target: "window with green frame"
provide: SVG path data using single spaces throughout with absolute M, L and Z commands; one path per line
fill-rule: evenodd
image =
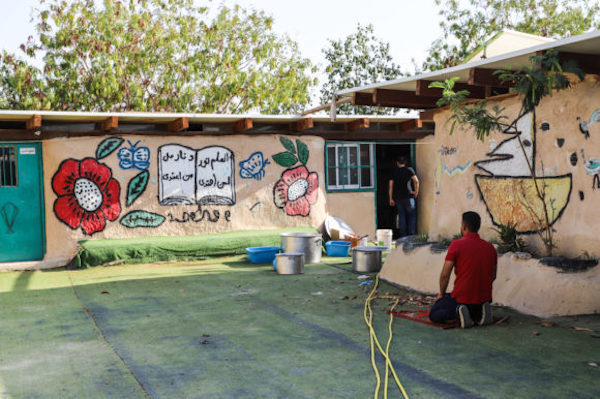
M 375 185 L 375 167 L 374 144 L 370 143 L 350 142 L 332 142 L 326 144 L 326 159 L 327 189 L 331 191 L 342 190 L 363 190 L 374 189 Z

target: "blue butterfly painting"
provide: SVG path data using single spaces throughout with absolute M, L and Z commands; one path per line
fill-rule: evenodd
M 239 162 L 240 170 L 240 175 L 242 178 L 249 179 L 254 178 L 252 179 L 261 180 L 265 175 L 265 171 L 264 169 L 266 165 L 270 164 L 269 160 L 264 158 L 262 152 L 258 151 L 250 155 L 249 159 Z
M 130 146 L 129 148 L 124 147 L 120 149 L 118 153 L 119 163 L 120 168 L 125 169 L 129 169 L 133 168 L 137 169 L 141 171 L 148 169 L 150 165 L 150 151 L 148 147 L 141 146 L 137 147 L 140 141 L 132 144 L 131 141 L 127 140 Z

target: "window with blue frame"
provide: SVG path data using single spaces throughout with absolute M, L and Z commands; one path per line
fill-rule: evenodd
M 327 189 L 331 191 L 342 190 L 365 190 L 374 189 L 375 185 L 375 167 L 374 144 L 370 143 L 350 142 L 332 142 L 326 144 L 326 159 Z

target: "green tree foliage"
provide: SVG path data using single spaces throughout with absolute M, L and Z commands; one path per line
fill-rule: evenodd
M 88 110 L 93 111 L 160 111 L 237 113 L 253 110 L 272 113 L 296 111 L 309 101 L 309 89 L 316 83 L 313 75 L 315 71 L 309 60 L 301 58 L 296 44 L 286 36 L 275 35 L 272 30 L 272 19 L 261 11 L 222 7 L 209 13 L 208 8 L 195 6 L 193 0 L 105 0 L 101 3 L 93 0 L 42 0 L 35 16 L 37 34 L 20 48 L 27 56 L 41 59 L 41 70 L 31 62 L 5 51 L 0 56 L 0 107 L 12 109 Z
M 325 103 L 330 102 L 334 93 L 349 88 L 381 81 L 397 79 L 403 75 L 399 65 L 395 64 L 390 53 L 390 44 L 375 37 L 373 25 L 362 26 L 358 24 L 356 32 L 341 40 L 328 40 L 330 46 L 322 50 L 325 56 L 327 63 L 326 67 L 327 81 L 322 85 L 320 102 Z M 363 106 L 356 106 L 349 104 L 344 104 L 338 107 L 338 114 L 390 114 L 396 112 L 392 109 Z
M 429 54 L 423 65 L 423 70 L 436 70 L 460 64 L 466 57 L 484 44 L 493 35 L 505 29 L 510 29 L 522 32 L 558 39 L 582 33 L 592 28 L 600 28 L 600 6 L 598 0 L 436 0 L 441 18 L 442 36 L 434 41 L 429 50 Z

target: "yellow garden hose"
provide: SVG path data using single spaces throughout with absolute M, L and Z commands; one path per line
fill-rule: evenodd
M 397 298 L 392 306 L 390 310 L 390 319 L 388 327 L 388 339 L 386 347 L 386 353 L 389 358 L 389 351 L 391 344 L 393 336 L 393 332 L 392 328 L 394 316 L 391 312 L 393 312 L 395 308 L 398 304 L 400 300 Z M 384 399 L 387 399 L 388 385 L 389 375 L 388 371 L 389 367 L 386 361 L 385 379 L 384 382 Z
M 371 358 L 371 362 L 376 378 L 376 386 L 374 394 L 374 399 L 378 399 L 379 389 L 380 389 L 381 381 L 375 358 L 374 343 L 374 331 L 372 327 L 372 322 L 373 314 L 370 307 L 370 303 L 374 290 L 369 294 L 369 295 L 365 303 L 364 312 L 364 319 L 367 325 L 370 329 L 370 335 L 369 333 L 370 342 Z
M 372 324 L 373 314 L 371 303 L 374 299 L 374 295 L 378 287 L 379 281 L 379 275 L 377 275 L 372 290 L 366 299 L 363 313 L 365 322 L 369 328 L 371 355 L 371 361 L 376 377 L 376 387 L 373 398 L 378 399 L 379 391 L 381 384 L 381 380 L 375 360 L 374 346 L 376 346 L 380 353 L 385 358 L 386 364 L 385 387 L 384 398 L 387 398 L 387 392 L 388 370 L 390 370 L 396 383 L 405 399 L 409 398 L 404 388 L 399 379 L 389 356 L 389 348 L 391 344 L 392 336 L 392 331 L 393 315 L 390 314 L 390 321 L 388 326 L 389 330 L 389 336 L 385 352 L 378 339 Z M 400 299 L 396 299 L 395 307 Z

